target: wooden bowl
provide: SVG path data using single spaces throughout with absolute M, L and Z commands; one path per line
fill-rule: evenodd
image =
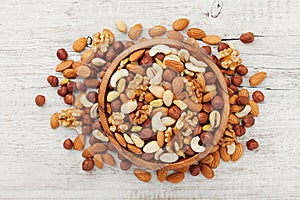
M 121 53 L 115 58 L 106 72 L 99 89 L 98 101 L 99 105 L 99 109 L 100 121 L 104 130 L 104 131 L 109 138 L 111 142 L 120 154 L 137 166 L 141 166 L 149 169 L 156 170 L 163 168 L 167 170 L 172 170 L 184 167 L 191 165 L 195 163 L 209 154 L 212 149 L 214 145 L 216 145 L 223 135 L 226 128 L 227 123 L 229 114 L 229 100 L 227 92 L 227 87 L 223 76 L 219 69 L 213 61 L 198 47 L 192 46 L 186 43 L 171 39 L 151 39 L 146 41 L 138 43 L 135 45 L 125 50 Z M 203 61 L 208 64 L 217 77 L 218 87 L 218 91 L 224 101 L 224 106 L 221 112 L 221 122 L 218 128 L 215 132 L 213 141 L 211 145 L 206 146 L 206 150 L 191 157 L 182 161 L 178 161 L 174 163 L 164 163 L 157 161 L 150 161 L 144 160 L 140 157 L 128 150 L 121 146 L 116 140 L 109 128 L 108 117 L 106 110 L 106 98 L 108 91 L 108 87 L 110 79 L 113 74 L 117 69 L 121 61 L 132 53 L 140 49 L 146 49 L 159 44 L 164 44 L 171 47 L 178 49 L 184 48 L 188 50 L 195 58 Z

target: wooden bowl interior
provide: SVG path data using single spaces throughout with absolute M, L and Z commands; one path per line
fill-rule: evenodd
M 98 97 L 99 109 L 100 121 L 106 134 L 119 153 L 120 153 L 127 159 L 131 161 L 135 165 L 144 167 L 149 169 L 156 170 L 164 168 L 170 170 L 181 168 L 186 166 L 191 165 L 203 158 L 211 151 L 214 145 L 216 145 L 223 135 L 227 124 L 229 112 L 229 100 L 227 92 L 227 87 L 223 76 L 219 69 L 216 65 L 199 47 L 197 48 L 186 43 L 175 40 L 169 39 L 151 39 L 146 41 L 139 43 L 125 50 L 116 57 L 107 70 L 101 84 Z M 158 161 L 147 161 L 139 157 L 135 154 L 122 147 L 116 140 L 113 135 L 109 128 L 108 120 L 108 116 L 106 112 L 106 96 L 108 92 L 108 87 L 110 79 L 113 74 L 117 69 L 121 61 L 137 50 L 142 49 L 150 48 L 158 44 L 162 44 L 179 49 L 184 48 L 190 51 L 190 54 L 199 60 L 201 60 L 208 64 L 217 77 L 218 87 L 218 92 L 222 97 L 224 101 L 224 106 L 221 112 L 221 122 L 218 129 L 215 132 L 214 137 L 213 144 L 207 146 L 205 151 L 197 154 L 189 158 L 182 161 L 178 161 L 174 163 L 169 164 L 165 164 Z

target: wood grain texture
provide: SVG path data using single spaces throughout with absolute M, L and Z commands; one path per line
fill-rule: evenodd
M 221 1 L 188 0 L 172 1 L 102 0 L 97 1 L 57 0 L 32 1 L 28 0 L 1 1 L 0 14 L 0 86 L 0 131 L 0 199 L 197 199 L 300 199 L 300 150 L 299 146 L 300 110 L 300 70 L 299 59 L 300 51 L 298 45 L 300 41 L 300 3 L 296 0 L 223 1 L 220 13 L 216 17 L 213 7 Z M 64 47 L 74 59 L 79 58 L 71 49 L 72 41 L 78 37 L 89 35 L 105 27 L 114 27 L 114 18 L 121 18 L 130 26 L 140 21 L 145 28 L 162 23 L 170 28 L 173 20 L 179 17 L 187 17 L 191 20 L 190 27 L 197 26 L 209 33 L 219 33 L 226 39 L 233 39 L 235 46 L 239 49 L 245 65 L 249 66 L 250 74 L 262 70 L 268 72 L 268 77 L 259 87 L 265 94 L 267 100 L 260 106 L 261 114 L 253 128 L 247 130 L 247 134 L 241 138 L 243 145 L 249 138 L 256 138 L 260 144 L 259 150 L 252 152 L 246 151 L 241 160 L 236 163 L 222 163 L 215 171 L 215 178 L 207 181 L 203 176 L 195 177 L 187 176 L 184 182 L 178 184 L 158 183 L 155 178 L 149 183 L 141 183 L 130 173 L 126 173 L 105 166 L 103 170 L 97 170 L 87 173 L 81 170 L 81 153 L 66 151 L 62 148 L 62 141 L 68 137 L 75 138 L 75 133 L 67 129 L 50 130 L 49 123 L 50 114 L 65 107 L 61 98 L 56 95 L 55 89 L 49 88 L 45 78 L 50 74 L 55 74 L 54 68 L 58 62 L 55 53 L 58 48 Z M 235 40 L 242 32 L 252 31 L 258 36 L 253 44 L 245 45 Z M 43 108 L 35 107 L 34 97 L 40 93 L 47 97 L 46 104 Z M 121 39 L 126 39 L 125 35 L 119 33 L 115 35 Z M 243 85 L 248 86 L 246 78 Z M 252 91 L 258 88 L 248 88 Z M 147 30 L 142 32 L 146 36 Z

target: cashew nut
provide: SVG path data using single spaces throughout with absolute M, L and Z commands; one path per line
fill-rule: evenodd
M 205 73 L 206 68 L 202 67 L 195 66 L 192 62 L 186 62 L 185 65 L 186 69 L 191 70 L 189 71 L 196 72 Z
M 98 103 L 96 103 L 91 107 L 90 114 L 90 115 L 92 119 L 96 119 L 98 116 Z
M 248 115 L 251 110 L 251 106 L 250 105 L 246 105 L 242 111 L 235 113 L 235 114 L 238 118 L 242 118 Z
M 207 67 L 207 64 L 204 62 L 197 60 L 195 57 L 191 56 L 190 57 L 190 62 L 191 62 L 196 66 L 202 68 Z
M 109 138 L 100 131 L 96 129 L 96 130 L 93 131 L 92 134 L 94 137 L 104 142 L 108 142 L 109 140 Z
M 217 110 L 213 110 L 210 114 L 209 117 L 211 128 L 215 128 L 219 126 L 220 124 L 221 119 L 220 114 Z
M 193 151 L 198 152 L 198 153 L 203 152 L 205 151 L 205 147 L 200 145 L 199 144 L 200 138 L 201 137 L 197 136 L 192 139 L 190 144 Z
M 166 60 L 173 60 L 179 62 L 181 62 L 180 58 L 176 55 L 172 54 L 165 56 L 163 60 L 163 62 L 164 64 Z
M 116 71 L 112 76 L 110 80 L 110 83 L 112 87 L 116 87 L 116 82 L 117 84 L 118 80 L 124 77 L 127 77 L 129 74 L 127 69 L 123 69 Z
M 152 121 L 152 125 L 153 129 L 160 131 L 162 131 L 166 130 L 166 125 L 165 127 L 161 120 L 162 112 L 157 112 L 153 117 L 151 123 Z
M 81 96 L 80 99 L 81 104 L 85 107 L 89 107 L 93 106 L 93 103 L 89 101 L 88 100 L 86 97 L 85 93 L 84 95 Z
M 154 46 L 150 49 L 149 54 L 152 58 L 154 56 L 158 53 L 169 54 L 171 53 L 171 51 L 170 47 L 169 47 L 165 45 L 156 45 Z
M 155 76 L 151 79 L 150 80 L 150 84 L 160 84 L 162 80 L 163 70 L 161 66 L 155 63 L 153 63 L 153 68 L 156 72 Z
M 184 49 L 180 49 L 178 53 L 178 55 L 182 61 L 186 62 L 189 61 L 190 55 L 188 50 Z
M 131 101 L 127 101 L 127 102 L 122 104 L 121 107 L 121 112 L 125 114 L 128 114 L 134 111 L 137 107 L 137 102 L 133 100 L 129 100 Z

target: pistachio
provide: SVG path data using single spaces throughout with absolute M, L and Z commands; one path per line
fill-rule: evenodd
M 163 100 L 161 99 L 157 99 L 155 100 L 154 100 L 150 102 L 150 106 L 155 107 L 161 107 L 163 104 Z

